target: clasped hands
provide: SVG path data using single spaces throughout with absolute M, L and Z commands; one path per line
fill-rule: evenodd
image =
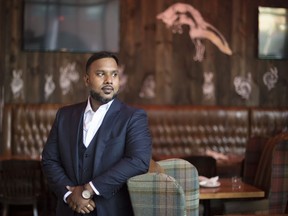
M 92 212 L 95 208 L 96 207 L 95 202 L 91 199 L 84 199 L 81 195 L 82 192 L 84 187 L 82 186 L 77 186 L 73 187 L 67 186 L 67 189 L 72 192 L 68 197 L 67 199 L 67 203 L 72 210 L 77 212 L 78 213 L 84 214 Z

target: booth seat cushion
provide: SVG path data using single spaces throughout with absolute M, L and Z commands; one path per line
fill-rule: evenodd
M 8 157 L 15 157 L 19 156 L 23 157 L 27 156 L 28 157 L 35 158 L 39 157 L 41 153 L 51 128 L 58 109 L 62 105 L 56 104 L 8 104 L 4 106 L 3 119 L 3 136 L 1 148 L 1 155 Z

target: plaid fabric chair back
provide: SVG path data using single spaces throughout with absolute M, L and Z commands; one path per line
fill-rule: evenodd
M 167 160 L 159 161 L 160 166 L 164 168 L 165 173 L 148 173 L 130 178 L 127 184 L 135 216 L 141 216 L 145 215 L 154 216 L 169 216 L 167 215 L 176 216 L 190 216 L 199 215 L 199 186 L 197 169 L 190 163 L 182 159 L 169 159 Z
M 243 177 L 243 181 L 250 184 L 254 184 L 255 176 L 258 166 L 261 155 L 267 141 L 268 141 L 268 136 L 267 138 L 263 137 L 260 137 L 256 136 L 258 137 L 253 137 L 248 140 L 246 147 L 245 157 L 244 162 Z
M 269 213 L 284 213 L 287 204 L 288 194 L 288 132 L 284 132 L 272 138 L 267 141 L 260 158 L 259 164 L 257 170 L 255 177 L 254 185 L 265 190 L 265 194 L 269 201 Z
M 141 175 L 131 178 L 128 182 L 128 187 L 132 205 L 135 216 L 140 216 L 147 215 L 151 216 L 170 215 L 186 215 L 185 196 L 184 192 L 182 188 L 173 177 L 167 175 L 163 173 L 146 173 L 148 174 Z

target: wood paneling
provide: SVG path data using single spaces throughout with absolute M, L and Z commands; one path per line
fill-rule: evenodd
M 125 65 L 124 74 L 128 76 L 128 81 L 120 96 L 125 102 L 139 104 L 176 104 L 180 105 L 191 104 L 199 105 L 248 106 L 288 107 L 288 81 L 287 60 L 259 60 L 256 55 L 257 47 L 257 6 L 265 6 L 288 7 L 288 2 L 281 0 L 190 0 L 180 1 L 191 5 L 200 12 L 205 20 L 219 30 L 225 38 L 233 52 L 231 56 L 224 54 L 209 40 L 201 40 L 206 48 L 203 62 L 194 61 L 195 47 L 189 36 L 189 28 L 185 26 L 182 34 L 173 34 L 171 29 L 167 29 L 164 23 L 155 17 L 177 1 L 173 0 L 159 0 L 155 1 L 139 0 L 120 0 L 120 55 L 121 64 Z M 71 103 L 80 101 L 88 97 L 81 77 L 77 82 L 71 82 L 71 92 L 63 94 L 59 84 L 60 74 L 60 68 L 72 62 L 77 62 L 77 70 L 82 77 L 84 66 L 89 54 L 30 52 L 21 51 L 22 0 L 0 0 L 0 64 L 1 86 L 5 85 L 5 102 L 48 103 Z M 245 100 L 237 94 L 233 83 L 236 76 L 247 77 L 250 72 L 252 76 L 252 92 L 249 99 Z M 156 96 L 151 99 L 139 98 L 139 92 L 144 79 L 149 73 L 155 77 L 156 85 Z M 14 99 L 10 87 L 13 77 L 13 72 L 15 70 L 21 69 L 24 83 L 23 96 Z M 206 101 L 203 94 L 204 72 L 212 72 L 215 92 L 215 98 Z M 263 75 L 272 67 L 277 67 L 279 79 L 275 87 L 269 91 L 263 82 Z M 46 100 L 44 89 L 47 75 L 52 75 L 56 86 L 54 93 Z

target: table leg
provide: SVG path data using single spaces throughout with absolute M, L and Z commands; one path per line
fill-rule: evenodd
M 203 205 L 204 209 L 203 216 L 210 216 L 211 214 L 210 204 L 210 200 L 208 198 L 207 200 L 203 200 Z

